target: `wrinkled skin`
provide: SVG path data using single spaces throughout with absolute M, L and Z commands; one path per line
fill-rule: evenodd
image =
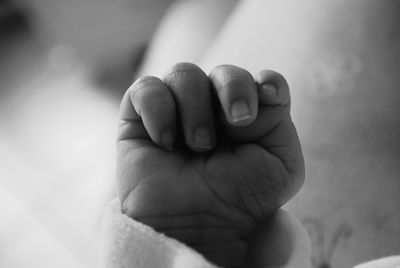
M 241 267 L 246 265 L 246 258 L 251 238 L 257 235 L 257 228 L 296 193 L 301 186 L 304 178 L 304 165 L 298 138 L 289 113 L 290 101 L 287 83 L 281 75 L 271 71 L 263 71 L 255 79 L 246 71 L 237 67 L 226 65 L 215 68 L 208 77 L 196 65 L 181 63 L 172 67 L 163 80 L 153 77 L 144 77 L 137 80 L 128 90 L 121 103 L 121 121 L 117 143 L 118 155 L 118 188 L 123 212 L 132 218 L 149 225 L 155 229 L 192 247 L 205 255 L 209 260 L 226 267 Z M 191 123 L 204 120 L 211 125 L 211 139 L 207 146 L 197 146 L 191 137 Z M 239 95 L 247 99 L 252 113 L 251 118 L 243 117 L 239 120 L 233 120 L 226 108 Z M 160 137 L 159 131 L 165 124 L 170 125 L 173 130 L 172 143 Z M 262 94 L 263 84 L 273 85 L 277 91 L 277 95 Z

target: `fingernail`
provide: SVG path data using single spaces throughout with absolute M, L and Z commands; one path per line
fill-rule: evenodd
M 162 132 L 161 139 L 161 143 L 164 148 L 171 151 L 173 150 L 173 146 L 174 136 L 172 131 L 169 127 Z
M 252 117 L 251 112 L 247 103 L 244 99 L 241 99 L 236 101 L 231 104 L 231 114 L 233 122 L 238 122 L 246 120 Z
M 266 83 L 261 85 L 261 94 L 264 95 L 276 97 L 278 95 L 278 91 L 276 86 L 270 83 Z
M 200 148 L 206 149 L 210 149 L 213 147 L 211 133 L 210 128 L 206 125 L 200 125 L 196 127 L 194 131 L 194 141 L 196 146 Z

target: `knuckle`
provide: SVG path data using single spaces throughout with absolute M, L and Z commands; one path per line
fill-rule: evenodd
M 183 72 L 192 71 L 196 71 L 201 69 L 195 64 L 187 62 L 180 62 L 175 64 L 170 68 L 170 72 L 178 72 L 185 71 Z
M 155 77 L 147 76 L 143 76 L 136 80 L 130 89 L 130 94 L 132 101 L 133 105 L 136 111 L 140 116 L 144 112 L 146 113 L 155 111 L 160 108 L 160 107 L 164 109 L 167 107 L 173 106 L 173 101 L 172 97 L 170 97 L 165 85 L 161 80 Z
M 186 62 L 180 62 L 182 63 L 177 63 L 175 64 L 169 69 L 164 77 L 164 81 L 168 84 L 174 84 L 183 78 L 182 77 L 182 76 L 187 77 L 192 77 L 203 73 L 203 71 L 196 65 L 192 63 Z
M 235 78 L 235 66 L 231 65 L 219 65 L 212 70 L 209 76 L 213 80 L 214 84 L 218 87 L 222 87 L 227 85 L 231 80 Z
M 215 67 L 211 72 L 211 74 L 231 73 L 239 70 L 243 70 L 243 69 L 234 65 L 227 64 L 223 64 Z
M 148 76 L 144 76 L 139 78 L 138 78 L 131 87 L 130 89 L 132 93 L 131 93 L 133 98 L 141 98 L 146 97 L 160 91 L 164 86 L 163 82 L 159 79 L 156 77 Z
M 210 95 L 209 90 L 208 77 L 199 67 L 194 64 L 190 63 L 178 63 L 173 66 L 169 71 L 164 78 L 164 82 L 171 90 L 174 96 L 178 99 L 180 103 L 191 102 L 195 102 L 199 100 L 208 100 Z
M 232 65 L 224 64 L 225 65 L 220 65 L 214 68 L 211 72 L 209 76 L 211 79 L 217 91 L 222 89 L 227 88 L 233 87 L 239 83 L 246 83 L 249 81 L 254 81 L 250 73 L 246 70 L 236 66 Z
M 151 76 L 141 76 L 143 77 L 139 77 L 133 84 L 131 88 L 132 88 L 135 90 L 140 90 L 147 87 L 153 87 L 162 84 L 162 82 L 159 78 Z

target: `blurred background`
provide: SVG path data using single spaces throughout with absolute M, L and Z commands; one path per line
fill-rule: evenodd
M 105 203 L 114 194 L 114 145 L 119 99 L 132 80 L 139 61 L 158 23 L 172 0 L 149 0 L 143 1 L 121 0 L 0 0 L 0 268 L 32 267 L 94 267 L 101 219 Z
M 42 267 L 95 267 L 102 216 L 105 205 L 114 195 L 115 138 L 119 103 L 123 94 L 137 74 L 143 58 L 156 29 L 174 0 L 0 0 L 0 268 Z M 236 1 L 221 1 L 221 3 L 232 2 L 221 13 L 228 14 Z M 197 13 L 196 8 L 180 19 L 185 21 Z M 203 37 L 197 44 L 206 44 L 209 40 Z M 202 6 L 203 11 L 213 13 Z M 214 20 L 224 20 L 225 16 Z M 187 25 L 179 23 L 183 28 Z
M 398 104 L 400 83 L 398 76 L 400 68 L 400 6 L 398 1 L 328 1 L 312 0 L 294 1 L 180 0 L 0 0 L 0 268 L 45 267 L 95 267 L 102 216 L 105 204 L 114 196 L 115 139 L 119 101 L 135 77 L 143 74 L 162 75 L 166 68 L 177 61 L 197 62 L 206 72 L 215 65 L 223 63 L 236 64 L 254 73 L 266 67 L 283 72 L 292 86 L 292 114 L 299 131 L 307 164 L 307 180 L 301 192 L 289 206 L 316 238 L 316 267 L 349 267 L 362 261 L 400 252 L 400 218 L 398 201 L 400 197 L 399 156 L 400 121 Z M 260 9 L 257 5 L 266 5 L 267 9 Z

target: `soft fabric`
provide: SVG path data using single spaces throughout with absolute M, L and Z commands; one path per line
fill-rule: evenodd
M 396 255 L 398 256 L 392 256 L 378 259 L 355 266 L 354 268 L 400 268 L 400 255 Z
M 102 240 L 99 268 L 156 268 L 160 267 L 167 268 L 185 268 L 189 267 L 198 268 L 215 268 L 216 266 L 211 264 L 200 255 L 188 247 L 174 239 L 168 238 L 162 234 L 156 232 L 151 228 L 133 220 L 121 213 L 118 200 L 112 200 L 106 209 L 103 221 Z
M 102 240 L 101 250 L 99 256 L 99 268 L 106 268 L 175 268 L 186 267 L 195 268 L 216 268 L 217 266 L 209 262 L 201 255 L 185 245 L 176 240 L 155 231 L 150 227 L 135 221 L 120 212 L 120 205 L 118 200 L 113 200 L 108 205 L 106 209 L 103 221 Z M 278 214 L 281 221 L 285 221 L 285 225 L 292 230 L 290 236 L 292 236 L 293 249 L 288 260 L 271 266 L 278 268 L 306 268 L 310 267 L 310 249 L 308 237 L 298 221 L 284 211 Z
M 110 202 L 106 209 L 103 221 L 102 240 L 101 250 L 99 256 L 99 268 L 205 268 L 217 268 L 217 266 L 209 262 L 201 255 L 185 245 L 176 240 L 157 232 L 150 227 L 135 221 L 121 213 L 119 201 L 115 199 Z M 309 240 L 304 230 L 298 221 L 287 213 L 283 212 L 281 220 L 286 218 L 286 224 L 291 225 L 293 240 L 292 238 L 293 249 L 288 260 L 284 264 L 278 265 L 268 266 L 268 268 L 305 268 L 311 267 L 310 262 L 310 249 Z M 400 268 L 400 256 L 393 256 L 358 265 L 353 268 Z

